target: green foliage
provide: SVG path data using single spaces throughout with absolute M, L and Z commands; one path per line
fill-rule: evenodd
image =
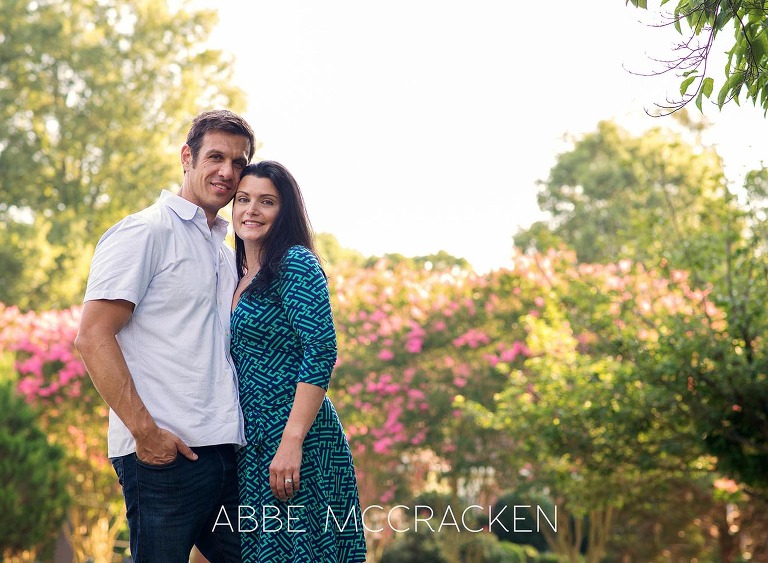
M 414 532 L 408 532 L 399 537 L 384 550 L 379 563 L 448 563 L 448 559 L 443 554 L 435 533 L 427 532 L 420 533 Z
M 768 21 L 768 4 L 761 0 L 730 2 L 707 2 L 699 0 L 679 0 L 670 16 L 679 34 L 686 37 L 676 49 L 683 54 L 669 62 L 663 71 L 684 69 L 680 88 L 681 100 L 666 108 L 675 112 L 693 100 L 701 111 L 703 98 L 711 99 L 716 81 L 707 72 L 713 47 L 717 45 L 717 51 L 722 50 L 720 38 L 730 30 L 733 37 L 725 39 L 727 61 L 717 95 L 716 102 L 719 108 L 732 99 L 739 104 L 742 97 L 768 112 Z M 647 9 L 647 2 L 643 0 L 626 0 L 636 7 Z
M 764 169 L 748 174 L 738 199 L 725 189 L 721 161 L 715 152 L 686 143 L 678 136 L 656 129 L 635 138 L 611 123 L 602 122 L 596 131 L 577 141 L 572 150 L 560 156 L 539 194 L 539 204 L 553 216 L 549 226 L 556 240 L 561 239 L 576 250 L 580 262 L 608 263 L 625 257 L 651 268 L 662 267 L 663 275 L 675 280 L 686 269 L 691 285 L 698 288 L 726 315 L 722 321 L 714 321 L 711 308 L 699 310 L 700 323 L 691 333 L 691 318 L 671 317 L 659 341 L 659 355 L 639 355 L 637 368 L 659 397 L 673 396 L 695 424 L 687 430 L 699 434 L 721 470 L 763 491 L 768 485 L 763 468 L 768 462 L 768 419 L 764 406 L 768 400 L 768 363 L 763 336 L 768 330 L 768 316 L 764 304 L 768 298 L 768 230 L 764 221 L 768 207 L 768 172 Z M 546 225 L 538 224 L 535 232 L 520 233 L 518 239 L 547 244 Z M 585 287 L 584 296 L 593 298 Z
M 564 239 L 554 231 L 552 227 L 546 221 L 536 221 L 528 229 L 520 230 L 513 238 L 515 246 L 525 251 L 529 250 L 534 251 L 545 251 L 549 249 L 568 249 L 568 244 Z
M 656 561 L 669 560 L 660 554 L 673 551 L 675 559 L 690 561 L 697 559 L 705 562 L 717 546 L 717 541 L 701 522 L 710 521 L 724 528 L 728 527 L 725 517 L 726 509 L 723 504 L 713 503 L 713 489 L 710 475 L 702 479 L 668 480 L 658 482 L 657 486 L 648 490 L 646 496 L 622 508 L 617 516 L 608 549 L 608 559 L 612 561 L 630 560 L 635 561 Z M 733 533 L 725 533 L 726 538 Z M 686 538 L 683 543 L 679 538 Z
M 561 241 L 576 251 L 579 261 L 590 263 L 611 263 L 625 257 L 655 266 L 663 258 L 678 268 L 686 269 L 695 265 L 710 268 L 719 268 L 722 264 L 710 259 L 707 249 L 717 245 L 722 247 L 738 226 L 729 224 L 725 217 L 733 216 L 734 204 L 724 198 L 724 181 L 721 159 L 715 152 L 691 144 L 670 130 L 653 129 L 635 137 L 609 120 L 598 123 L 597 130 L 576 140 L 571 150 L 560 155 L 547 180 L 541 182 L 538 200 L 540 208 L 551 215 L 549 235 L 545 225 L 539 224 L 516 236 L 517 245 L 533 245 L 540 251 L 559 246 Z
M 92 383 L 73 345 L 79 322 L 80 309 L 20 313 L 18 308 L 0 306 L 0 349 L 8 351 L 0 358 L 8 364 L 16 390 L 38 413 L 37 422 L 40 428 L 64 453 L 62 461 L 67 475 L 66 484 L 71 502 L 67 511 L 68 539 L 77 561 L 110 561 L 115 539 L 124 525 L 124 503 L 111 465 L 106 456 L 106 441 L 108 410 Z
M 470 541 L 461 546 L 461 562 L 466 563 L 530 563 L 540 561 L 540 555 L 534 548 L 505 541 L 499 541 L 493 534 L 479 533 L 473 535 Z
M 455 268 L 466 270 L 470 268 L 470 263 L 465 259 L 454 256 L 442 250 L 437 253 L 423 256 L 408 257 L 395 253 L 386 254 L 382 256 L 373 256 L 368 258 L 365 263 L 365 267 L 372 267 L 378 263 L 383 262 L 393 267 L 403 264 L 415 269 L 424 268 L 431 270 L 443 271 Z
M 69 500 L 66 490 L 67 477 L 63 462 L 64 454 L 62 449 L 49 443 L 44 433 L 40 430 L 34 413 L 14 391 L 10 382 L 3 380 L 0 384 L 0 481 L 3 485 L 0 489 L 0 555 L 9 556 L 25 551 L 48 547 L 55 538 L 64 519 Z
M 329 233 L 317 233 L 315 239 L 316 248 L 324 266 L 340 266 L 345 265 L 360 266 L 365 262 L 365 258 L 360 252 L 342 247 L 337 238 L 333 235 Z
M 554 504 L 552 500 L 545 495 L 527 491 L 522 494 L 516 492 L 503 494 L 496 503 L 493 513 L 500 515 L 491 530 L 501 540 L 515 544 L 532 546 L 539 551 L 547 551 L 549 547 L 546 538 L 538 528 L 536 516 L 537 506 L 541 509 L 547 517 L 553 520 Z M 540 518 L 538 524 L 549 525 Z M 514 507 L 519 507 L 515 511 Z
M 487 410 L 493 425 L 514 435 L 515 447 L 508 453 L 509 472 L 524 471 L 541 491 L 547 489 L 557 507 L 557 534 L 541 527 L 550 547 L 563 557 L 576 558 L 586 539 L 586 561 L 598 561 L 604 556 L 608 537 L 618 511 L 642 501 L 651 489 L 675 480 L 685 481 L 699 477 L 713 468 L 679 389 L 669 389 L 657 380 L 671 375 L 663 364 L 676 353 L 661 343 L 672 326 L 675 334 L 693 341 L 710 333 L 705 314 L 709 307 L 698 292 L 691 289 L 683 275 L 674 284 L 660 273 L 626 261 L 606 266 L 577 264 L 551 252 L 547 259 L 539 259 L 550 290 L 543 292 L 536 309 L 522 319 L 527 331 L 528 356 L 520 369 L 501 368 L 508 374 L 506 388 L 495 395 L 496 406 Z M 723 320 L 713 313 L 713 323 Z
M 0 248 L 17 248 L 17 255 L 0 254 L 0 271 L 15 274 L 0 292 L 3 301 L 26 309 L 68 305 L 81 301 L 90 255 L 97 239 L 116 220 L 147 205 L 165 188 L 172 188 L 180 178 L 179 152 L 191 118 L 204 108 L 227 106 L 238 112 L 243 106 L 242 93 L 231 86 L 231 71 L 220 53 L 201 48 L 216 20 L 213 12 L 192 10 L 185 5 L 172 12 L 166 2 L 77 0 L 29 2 L 10 0 L 0 4 L 0 21 L 4 21 L 0 37 L 0 220 Z

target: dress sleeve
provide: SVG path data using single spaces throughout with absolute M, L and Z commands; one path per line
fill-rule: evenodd
M 303 357 L 297 381 L 316 385 L 327 390 L 337 355 L 337 346 L 335 328 L 333 320 L 327 281 L 315 256 L 307 249 L 296 246 L 288 249 L 279 282 L 278 289 L 289 323 L 298 336 L 303 350 Z

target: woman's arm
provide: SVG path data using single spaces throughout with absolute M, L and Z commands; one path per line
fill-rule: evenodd
M 270 487 L 275 496 L 284 501 L 292 496 L 299 490 L 303 442 L 316 417 L 324 399 L 336 358 L 336 336 L 326 279 L 315 256 L 304 247 L 292 247 L 286 254 L 285 266 L 280 279 L 279 292 L 289 322 L 299 338 L 304 354 L 299 370 L 297 387 L 293 405 L 281 438 L 281 442 L 270 466 Z
M 296 394 L 292 408 L 281 438 L 280 444 L 270 466 L 270 487 L 274 495 L 281 500 L 285 501 L 299 491 L 301 474 L 302 451 L 304 439 L 315 419 L 325 396 L 325 390 L 315 385 L 300 382 L 297 386 Z M 286 483 L 286 479 L 292 480 Z

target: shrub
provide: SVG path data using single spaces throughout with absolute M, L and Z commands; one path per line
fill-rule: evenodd
M 0 481 L 3 485 L 0 489 L 0 554 L 6 556 L 26 550 L 34 550 L 51 545 L 63 521 L 69 500 L 66 490 L 66 473 L 63 465 L 64 453 L 60 448 L 49 443 L 46 436 L 39 428 L 35 413 L 15 392 L 10 382 L 0 380 Z
M 498 540 L 494 534 L 488 533 L 476 534 L 471 541 L 463 545 L 461 549 L 461 563 L 526 563 L 539 561 L 539 555 L 535 548 Z
M 448 563 L 448 559 L 444 555 L 435 537 L 435 533 L 420 533 L 410 532 L 403 535 L 397 539 L 384 550 L 381 558 L 380 563 Z

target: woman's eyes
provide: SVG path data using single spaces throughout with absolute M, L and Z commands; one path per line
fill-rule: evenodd
M 275 201 L 271 199 L 266 199 L 259 202 L 262 204 L 267 206 L 271 206 L 275 205 Z M 250 199 L 246 197 L 239 197 L 235 200 L 239 203 L 241 203 L 245 204 L 250 203 Z

